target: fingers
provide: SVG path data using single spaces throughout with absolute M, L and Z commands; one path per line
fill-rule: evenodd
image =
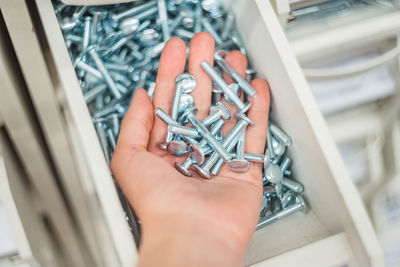
M 196 77 L 197 85 L 195 89 L 191 94 L 194 98 L 195 104 L 198 109 L 198 114 L 199 119 L 202 119 L 208 115 L 210 107 L 211 102 L 212 86 L 212 80 L 205 71 L 201 68 L 201 63 L 205 61 L 209 63 L 212 67 L 213 63 L 214 49 L 214 40 L 210 34 L 202 32 L 195 35 L 192 39 L 190 43 L 189 68 L 189 72 Z
M 146 150 L 148 143 L 153 123 L 153 107 L 146 91 L 142 89 L 136 90 L 136 92 L 129 108 L 123 119 L 116 147 L 111 165 L 115 165 L 115 162 L 119 162 L 118 158 L 130 157 L 132 153 Z
M 156 82 L 156 87 L 153 98 L 153 105 L 154 109 L 158 108 L 162 108 L 165 112 L 170 113 L 175 89 L 175 80 L 178 75 L 183 73 L 186 61 L 186 47 L 183 41 L 179 38 L 173 37 L 166 44 L 162 53 Z M 154 151 L 158 150 L 157 144 L 164 141 L 167 133 L 167 125 L 155 116 L 153 124 L 153 129 L 151 133 L 150 140 L 148 148 L 150 151 Z

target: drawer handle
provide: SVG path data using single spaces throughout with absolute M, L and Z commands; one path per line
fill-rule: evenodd
M 371 59 L 370 60 L 344 67 L 330 68 L 326 69 L 308 68 L 304 68 L 302 69 L 305 76 L 309 78 L 326 78 L 346 76 L 352 75 L 364 72 L 368 70 L 372 69 L 385 63 L 397 57 L 400 53 L 400 47 L 396 45 L 396 47 L 388 51 L 381 55 Z

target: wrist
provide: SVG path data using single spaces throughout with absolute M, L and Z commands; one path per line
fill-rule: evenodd
M 154 220 L 150 223 L 143 224 L 142 233 L 142 242 L 140 248 L 139 266 L 156 266 L 160 264 L 164 266 L 241 266 L 246 246 L 242 244 L 237 239 L 229 230 L 209 222 L 191 218 L 177 218 L 169 215 L 170 219 Z

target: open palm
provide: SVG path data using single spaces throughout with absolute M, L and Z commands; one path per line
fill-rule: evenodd
M 173 225 L 178 226 L 182 223 L 193 225 L 192 231 L 196 232 L 199 224 L 206 225 L 209 232 L 244 252 L 257 223 L 261 205 L 262 193 L 262 164 L 253 163 L 247 173 L 234 173 L 225 165 L 218 175 L 210 179 L 201 178 L 193 171 L 193 177 L 186 177 L 175 169 L 174 162 L 184 162 L 185 157 L 173 157 L 156 145 L 164 142 L 167 132 L 167 125 L 154 115 L 154 110 L 161 107 L 166 113 L 170 111 L 175 88 L 175 78 L 184 71 L 186 60 L 186 48 L 184 42 L 177 38 L 172 38 L 166 44 L 162 54 L 152 104 L 145 90 L 137 90 L 130 107 L 124 118 L 116 149 L 111 164 L 112 172 L 135 210 L 142 223 L 144 243 L 148 230 L 161 228 L 174 231 Z M 197 115 L 200 120 L 207 116 L 211 105 L 212 83 L 211 79 L 201 67 L 203 60 L 213 66 L 214 40 L 208 33 L 197 33 L 190 43 L 189 72 L 196 77 L 197 85 L 192 94 L 198 111 Z M 261 79 L 256 79 L 251 83 L 257 92 L 257 97 L 249 99 L 252 104 L 247 116 L 256 124 L 247 128 L 245 149 L 247 153 L 263 154 L 264 150 L 268 122 L 269 92 L 267 83 Z M 248 64 L 244 55 L 237 51 L 228 53 L 226 59 L 235 70 L 244 76 Z M 236 123 L 234 115 L 237 111 L 235 107 L 224 102 L 231 112 L 232 116 L 223 129 L 224 137 Z M 232 82 L 229 77 L 224 77 L 228 83 Z

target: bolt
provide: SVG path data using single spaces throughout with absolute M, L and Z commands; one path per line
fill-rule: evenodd
M 253 80 L 257 72 L 253 69 L 246 69 L 246 81 L 249 83 Z
M 103 80 L 103 76 L 102 73 L 93 67 L 82 61 L 81 57 L 77 58 L 74 64 L 74 67 L 85 71 L 95 77 L 100 80 Z
M 175 124 L 170 124 L 168 127 L 168 132 L 172 133 L 173 134 L 180 135 L 186 137 L 195 138 L 199 138 L 200 136 L 196 129 L 191 128 Z
M 105 67 L 103 62 L 100 58 L 96 51 L 94 46 L 90 46 L 87 51 L 90 55 L 95 63 L 99 71 L 100 71 L 104 78 L 109 88 L 114 96 L 118 99 L 120 99 L 122 96 L 113 80 Z
M 202 15 L 202 7 L 199 5 L 197 5 L 195 11 L 195 16 L 194 14 L 195 19 L 194 32 L 197 33 L 201 32 L 202 28 L 202 21 L 201 23 Z
M 178 124 L 175 120 L 164 111 L 160 108 L 157 108 L 154 112 L 154 114 L 160 118 L 162 120 L 168 125 L 173 125 Z
M 176 156 L 182 156 L 188 153 L 189 152 L 188 147 L 188 146 L 184 141 L 180 140 L 173 140 L 168 143 L 167 144 L 166 149 L 169 154 Z
M 292 161 L 289 157 L 285 156 L 282 161 L 280 165 L 280 167 L 283 173 L 285 173 L 285 171 L 287 171 L 290 166 Z
M 90 36 L 91 37 L 92 18 L 90 17 L 85 17 L 84 22 L 83 40 L 82 43 L 82 52 L 85 53 L 85 52 L 89 46 L 91 42 Z
M 206 31 L 211 34 L 211 35 L 214 39 L 216 44 L 219 45 L 223 43 L 223 41 L 216 31 L 214 29 L 210 23 L 210 21 L 205 17 L 204 16 L 201 20 L 201 22 L 205 30 Z
M 116 142 L 115 137 L 111 128 L 108 128 L 106 131 L 106 132 L 108 139 L 109 143 L 111 146 L 112 150 L 115 150 L 116 144 Z
M 97 134 L 99 138 L 100 144 L 102 148 L 103 152 L 107 162 L 108 164 L 110 161 L 109 152 L 109 148 L 105 131 L 103 124 L 101 121 L 95 121 L 95 126 Z
M 232 157 L 229 152 L 225 150 L 224 146 L 217 140 L 215 138 L 194 114 L 197 112 L 197 109 L 193 108 L 188 112 L 190 112 L 187 117 L 188 121 L 194 126 L 199 133 L 215 151 L 215 152 L 219 154 L 222 159 L 226 162 L 229 162 L 232 158 Z
M 133 67 L 128 65 L 124 65 L 113 63 L 104 63 L 104 65 L 108 70 L 112 71 L 116 71 L 130 73 L 134 72 L 134 68 Z
M 265 151 L 269 153 L 269 156 L 271 160 L 275 159 L 276 156 L 273 148 L 271 132 L 270 127 L 267 132 L 267 145 L 268 149 Z M 267 167 L 266 165 L 265 167 Z
M 296 199 L 296 203 L 278 212 L 265 217 L 261 219 L 257 225 L 257 230 L 262 228 L 270 224 L 286 217 L 300 211 L 306 214 L 307 210 L 306 204 L 303 198 L 299 195 L 297 195 Z
M 133 34 L 138 30 L 140 23 L 140 22 L 137 18 L 133 17 L 129 17 L 122 20 L 121 21 L 118 26 L 119 30 L 125 35 L 129 35 Z
M 290 146 L 292 144 L 292 140 L 291 139 L 284 131 L 274 124 L 270 123 L 270 124 L 269 128 L 273 136 L 274 136 L 286 146 Z
M 180 28 L 179 28 L 175 30 L 175 34 L 180 38 L 185 39 L 189 39 L 189 40 L 193 38 L 195 34 L 194 32 L 191 32 L 187 30 Z
M 271 183 L 276 184 L 281 182 L 283 178 L 283 174 L 281 170 L 278 165 L 274 164 L 271 164 L 265 171 L 264 175 L 267 180 Z
M 272 142 L 272 150 L 274 151 L 275 157 L 275 158 L 279 158 L 285 153 L 286 147 L 285 145 L 284 145 L 278 140 L 274 137 L 273 136 L 271 140 Z
M 84 93 L 84 98 L 86 103 L 90 103 L 91 102 L 98 96 L 106 91 L 107 87 L 107 85 L 105 84 L 99 84 L 90 90 Z
M 235 172 L 244 173 L 242 172 L 247 172 L 250 166 L 250 164 L 245 158 L 245 148 L 246 134 L 246 130 L 244 129 L 241 134 L 237 143 L 236 154 L 236 158 L 232 160 L 231 161 L 229 165 L 230 169 Z
M 133 16 L 143 12 L 152 8 L 156 7 L 157 3 L 155 0 L 151 1 L 148 1 L 150 2 L 144 4 L 138 5 L 130 9 L 128 9 L 120 13 L 111 15 L 111 17 L 113 20 L 113 21 L 117 22 L 123 18 L 129 16 Z
M 291 190 L 297 193 L 300 193 L 304 191 L 304 190 L 303 186 L 299 183 L 285 177 L 283 177 L 281 181 L 281 183 L 284 187 L 285 186 Z
M 228 74 L 232 79 L 236 81 L 246 94 L 251 97 L 255 97 L 257 94 L 256 90 L 244 79 L 240 76 L 240 74 L 233 69 L 225 60 L 224 57 L 225 57 L 227 53 L 225 51 L 221 50 L 215 53 L 214 58 L 217 64 L 220 66 L 222 70 Z
M 183 164 L 175 163 L 175 167 L 183 174 L 187 176 L 192 176 L 191 171 L 190 173 L 189 168 L 195 163 L 200 164 L 202 164 L 197 161 L 194 159 L 198 159 L 202 157 L 201 154 L 202 153 L 201 149 L 198 149 L 198 147 L 203 148 L 207 143 L 208 142 L 204 139 L 199 142 L 197 146 L 193 149 L 193 143 L 191 146 L 191 153 L 190 157 L 187 158 Z M 213 135 L 217 134 L 222 128 L 225 124 L 224 120 L 219 120 L 211 127 L 210 132 Z
M 179 109 L 179 113 L 181 113 L 192 107 L 194 107 L 194 101 L 193 97 L 189 94 L 183 93 L 181 96 Z
M 221 117 L 227 120 L 230 120 L 231 116 L 229 111 L 227 107 L 221 102 L 217 102 L 217 103 L 212 113 L 204 119 L 202 120 L 202 124 L 207 127 L 212 124 L 216 121 L 220 120 Z
M 238 122 L 230 132 L 224 139 L 222 143 L 222 144 L 226 144 L 227 148 L 227 151 L 231 151 L 234 147 L 237 141 L 241 131 L 243 131 L 249 125 L 253 126 L 254 124 L 248 117 L 243 114 L 239 113 L 240 114 L 236 114 L 236 116 L 239 120 Z M 218 159 L 211 172 L 213 175 L 217 175 L 221 167 L 222 167 L 223 161 L 222 159 Z
M 170 39 L 170 30 L 168 24 L 168 18 L 165 0 L 158 0 L 157 2 L 158 6 L 159 18 L 159 22 L 161 25 L 162 30 L 163 34 L 163 38 L 164 42 L 165 42 Z
M 230 31 L 234 23 L 235 17 L 234 13 L 232 12 L 228 12 L 226 16 L 225 23 L 221 33 L 221 38 L 222 40 L 226 40 L 228 37 Z
M 290 191 L 285 192 L 282 197 L 281 202 L 283 208 L 287 208 L 289 205 L 294 204 L 294 203 L 296 199 L 296 193 L 293 193 L 295 192 L 288 190 Z
M 240 113 L 244 113 L 249 109 L 251 104 L 250 103 L 244 104 L 240 99 L 231 89 L 226 83 L 221 76 L 219 76 L 217 72 L 205 61 L 201 64 L 202 67 L 215 82 L 219 88 L 224 91 L 223 92 L 227 98 L 228 96 L 238 109 Z

